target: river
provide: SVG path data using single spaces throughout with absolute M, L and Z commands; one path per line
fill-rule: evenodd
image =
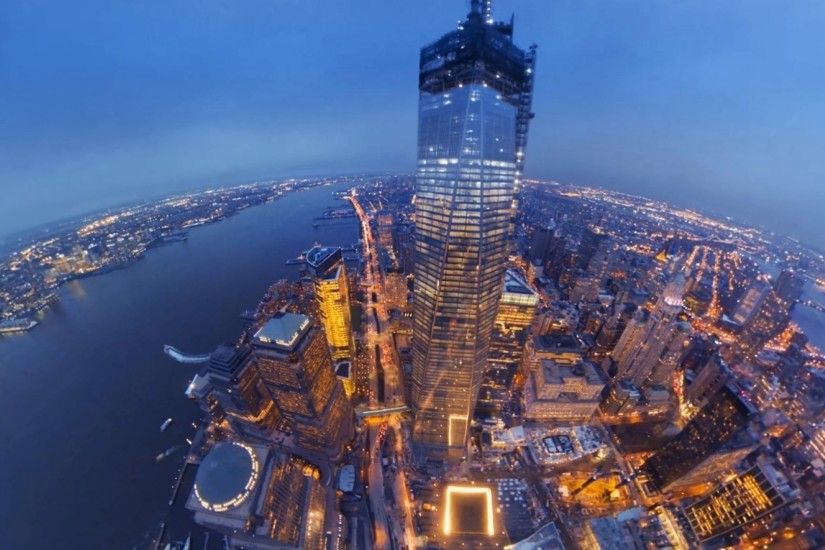
M 825 353 L 825 314 L 812 308 L 800 304 L 796 304 L 793 313 L 793 319 L 808 337 L 811 343 L 817 347 L 819 351 Z M 825 305 L 825 293 L 810 281 L 806 281 L 802 298 L 804 300 L 812 300 L 820 304 Z
M 312 222 L 327 206 L 342 205 L 332 194 L 347 187 L 341 184 L 293 192 L 274 203 L 248 209 L 226 220 L 190 231 L 188 241 L 151 250 L 144 259 L 126 269 L 74 282 L 63 287 L 60 301 L 42 316 L 41 324 L 29 333 L 0 338 L 0 548 L 129 548 L 145 546 L 164 514 L 181 453 L 157 464 L 154 457 L 192 434 L 192 422 L 200 417 L 198 408 L 182 394 L 197 367 L 177 364 L 162 353 L 163 344 L 171 344 L 188 353 L 206 353 L 222 342 L 235 341 L 242 328 L 240 312 L 254 306 L 272 282 L 298 273 L 284 262 L 316 242 L 349 246 L 359 239 L 356 221 L 312 228 Z M 163 434 L 158 427 L 169 416 L 175 421 Z

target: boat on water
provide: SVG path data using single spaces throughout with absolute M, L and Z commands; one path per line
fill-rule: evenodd
M 0 322 L 0 333 L 5 333 L 24 332 L 33 328 L 39 324 L 39 322 L 31 319 L 8 319 Z
M 163 432 L 170 426 L 173 421 L 172 417 L 168 418 L 162 423 L 160 427 L 160 431 Z
M 176 445 L 172 447 L 161 453 L 156 456 L 156 462 L 160 462 L 170 456 L 180 448 L 181 448 L 181 445 Z
M 186 539 L 182 542 L 170 542 L 165 545 L 164 550 L 191 550 L 191 534 L 189 534 Z

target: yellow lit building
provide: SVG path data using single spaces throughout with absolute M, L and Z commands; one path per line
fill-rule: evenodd
M 295 443 L 302 449 L 325 455 L 334 459 L 340 458 L 344 445 L 353 437 L 353 412 L 340 381 L 336 377 L 330 355 L 322 334 L 305 315 L 291 313 L 280 313 L 269 320 L 255 333 L 252 344 L 253 354 L 259 374 L 265 387 L 273 398 L 283 418 L 289 423 Z
M 353 349 L 350 307 L 349 286 L 340 248 L 323 247 L 317 246 L 312 249 L 306 255 L 307 263 L 315 275 L 315 292 L 319 315 L 326 335 L 326 339 L 331 351 L 333 360 L 351 359 Z
M 760 519 L 787 502 L 782 489 L 788 483 L 775 469 L 768 465 L 757 465 L 720 486 L 703 499 L 685 508 L 685 515 L 696 538 L 703 543 L 727 534 L 730 540 L 736 540 L 737 533 L 746 526 Z

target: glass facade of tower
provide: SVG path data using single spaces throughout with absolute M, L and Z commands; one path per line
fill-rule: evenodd
M 468 428 L 487 359 L 505 265 L 519 149 L 519 122 L 523 117 L 523 94 L 528 94 L 532 85 L 532 62 L 511 41 L 512 27 L 483 20 L 479 13 L 472 13 L 459 28 L 421 51 L 417 176 L 416 180 L 415 305 L 414 312 L 412 397 L 415 414 L 413 442 L 425 457 L 444 458 L 463 454 Z
M 749 404 L 741 399 L 736 392 L 727 387 L 722 387 L 714 397 L 684 428 L 676 437 L 666 443 L 641 466 L 640 470 L 647 475 L 652 485 L 660 490 L 666 490 L 697 467 L 705 460 L 722 449 L 735 435 L 746 427 L 753 412 Z

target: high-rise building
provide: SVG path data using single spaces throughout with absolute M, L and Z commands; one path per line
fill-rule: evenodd
M 802 293 L 804 285 L 804 281 L 800 275 L 791 270 L 784 270 L 777 278 L 774 285 L 774 289 L 781 300 L 790 305 L 799 298 Z
M 378 237 L 379 244 L 386 249 L 391 249 L 393 246 L 393 237 L 394 217 L 392 213 L 384 213 L 378 215 L 376 221 L 377 221 Z
M 414 227 L 407 223 L 396 223 L 393 227 L 393 245 L 399 267 L 404 273 L 409 274 L 414 273 L 414 258 L 415 254 L 414 233 Z
M 583 302 L 594 303 L 598 301 L 600 292 L 606 279 L 610 266 L 610 252 L 612 245 L 612 240 L 605 235 L 588 230 L 587 234 L 591 234 L 597 237 L 593 245 L 595 249 L 585 251 L 588 257 L 585 267 L 578 270 L 576 275 L 575 282 L 569 294 L 569 300 L 574 303 Z
M 724 361 L 718 354 L 714 354 L 697 373 L 688 380 L 688 384 L 684 391 L 685 399 L 695 407 L 699 408 L 705 405 L 708 401 L 714 397 L 723 386 L 733 379 L 733 374 L 730 369 Z
M 343 445 L 353 437 L 353 412 L 342 385 L 336 377 L 328 348 L 322 331 L 312 325 L 309 318 L 301 314 L 289 313 L 280 313 L 267 322 L 255 333 L 252 344 L 258 371 L 262 380 L 275 401 L 281 414 L 288 422 L 297 446 L 305 450 L 334 458 L 340 456 Z
M 521 363 L 524 349 L 530 327 L 534 319 L 539 300 L 538 295 L 515 269 L 507 270 L 496 317 L 487 366 L 483 378 L 477 404 L 477 415 L 491 415 L 497 413 L 508 398 L 516 371 Z
M 339 247 L 324 247 L 316 246 L 306 253 L 306 263 L 314 273 L 314 287 L 319 316 L 334 360 L 351 359 L 354 347 L 352 337 L 352 332 L 349 291 L 349 285 L 341 251 Z
M 212 421 L 220 425 L 226 425 L 235 433 L 245 438 L 267 440 L 281 427 L 282 416 L 269 391 L 259 375 L 250 348 L 246 346 L 234 347 L 222 345 L 213 352 L 205 369 L 195 377 L 187 390 L 187 395 L 198 401 L 201 408 Z
M 653 355 L 654 364 L 647 379 L 649 383 L 671 386 L 677 369 L 681 363 L 689 348 L 692 330 L 690 324 L 686 321 L 677 321 L 669 325 L 669 330 L 662 335 L 663 344 L 659 356 Z
M 755 466 L 725 482 L 702 499 L 684 508 L 684 514 L 696 539 L 704 545 L 716 539 L 727 544 L 735 544 L 738 540 L 738 535 L 745 526 L 761 519 L 788 502 L 787 496 L 788 490 L 787 480 L 769 464 Z
M 571 422 L 586 422 L 593 416 L 601 400 L 602 393 L 607 381 L 602 371 L 585 360 L 572 365 L 559 364 L 546 358 L 533 367 L 528 375 L 524 393 L 525 418 L 531 420 Z
M 714 456 L 721 452 L 727 455 L 725 446 L 738 434 L 745 430 L 754 411 L 753 407 L 739 396 L 735 388 L 724 386 L 674 438 L 666 443 L 641 466 L 641 471 L 647 475 L 651 485 L 660 490 L 669 490 L 681 483 L 684 478 L 705 467 Z M 741 460 L 747 451 L 737 445 L 732 451 L 741 451 L 732 455 Z
M 538 295 L 517 270 L 511 269 L 506 271 L 495 322 L 496 330 L 503 334 L 511 334 L 515 332 L 521 332 L 530 327 L 534 319 L 539 300 Z
M 544 265 L 553 258 L 559 246 L 560 236 L 560 232 L 556 227 L 555 222 L 551 220 L 549 224 L 536 228 L 533 235 L 529 253 L 531 261 L 537 265 Z
M 678 316 L 682 311 L 682 293 L 684 289 L 684 278 L 679 274 L 664 290 L 660 298 L 650 312 L 640 310 L 628 324 L 611 355 L 617 365 L 619 376 L 630 379 L 639 386 L 652 377 L 654 383 L 669 383 L 669 377 L 678 365 L 679 360 L 686 351 L 690 336 L 690 326 L 678 320 Z
M 524 155 L 532 92 L 534 50 L 522 51 L 512 42 L 513 24 L 496 23 L 483 15 L 480 1 L 473 0 L 470 14 L 456 29 L 421 50 L 419 82 L 418 163 L 416 179 L 415 293 L 411 395 L 414 412 L 413 442 L 417 457 L 439 459 L 462 457 L 486 361 L 504 274 L 515 189 Z
M 744 327 L 737 341 L 738 351 L 749 357 L 755 356 L 765 344 L 778 335 L 787 327 L 791 317 L 791 312 L 796 300 L 800 297 L 802 290 L 802 279 L 792 271 L 783 271 L 774 283 L 773 287 L 762 301 L 759 307 L 751 316 L 750 320 Z
M 577 264 L 580 269 L 587 269 L 592 259 L 604 244 L 608 237 L 599 227 L 587 227 L 584 231 L 576 254 Z
M 757 312 L 768 295 L 771 289 L 770 284 L 762 280 L 756 280 L 745 292 L 737 304 L 732 316 L 732 320 L 739 325 L 743 326 L 749 323 Z

